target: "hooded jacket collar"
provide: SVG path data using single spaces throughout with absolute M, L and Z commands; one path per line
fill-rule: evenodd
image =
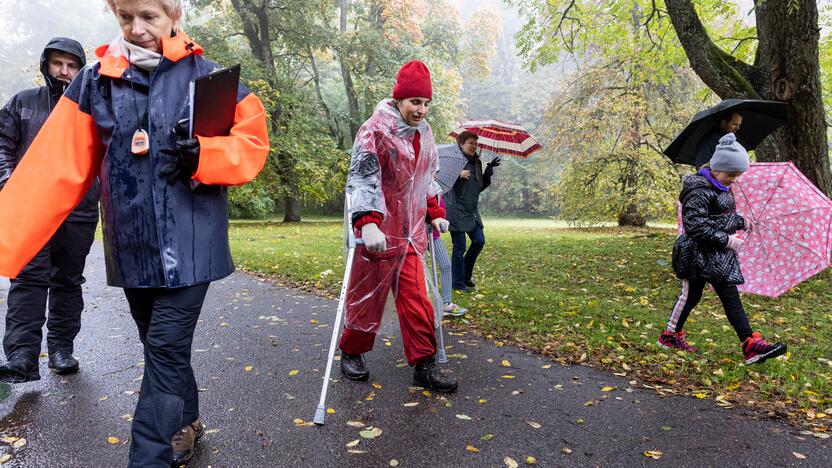
M 124 73 L 129 67 L 129 63 L 125 51 L 118 44 L 122 38 L 119 37 L 109 44 L 102 45 L 96 49 L 95 54 L 98 58 L 100 62 L 100 67 L 99 74 L 114 78 L 121 78 Z M 197 44 L 183 31 L 179 30 L 176 34 L 170 37 L 164 37 L 162 40 L 162 56 L 169 61 L 176 62 L 193 54 L 198 55 L 202 55 L 203 51 L 202 47 Z
M 421 134 L 424 134 L 428 127 L 427 121 L 423 119 L 418 126 L 412 126 L 407 123 L 397 108 L 393 99 L 386 99 L 379 102 L 375 109 L 375 113 L 381 113 L 389 116 L 395 119 L 396 131 L 397 136 L 412 139 L 417 131 Z

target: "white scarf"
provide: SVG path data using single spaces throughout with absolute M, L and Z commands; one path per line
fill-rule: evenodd
M 138 68 L 149 72 L 155 70 L 160 63 L 162 56 L 161 54 L 148 50 L 127 41 L 121 36 L 110 45 L 108 52 L 112 51 L 114 55 L 123 55 L 127 57 L 130 63 Z M 115 44 L 117 50 L 111 50 Z

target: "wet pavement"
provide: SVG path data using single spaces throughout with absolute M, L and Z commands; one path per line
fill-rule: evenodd
M 404 364 L 400 335 L 394 317 L 387 317 L 373 352 L 366 355 L 372 378 L 362 384 L 342 380 L 335 367 L 328 405 L 333 411 L 322 428 L 310 425 L 316 407 L 336 304 L 332 301 L 281 288 L 241 273 L 211 285 L 196 335 L 193 361 L 201 393 L 201 413 L 209 428 L 190 467 L 326 466 L 466 466 L 501 467 L 534 463 L 539 466 L 832 466 L 829 440 L 819 440 L 777 420 L 758 420 L 738 409 L 723 409 L 710 400 L 660 395 L 626 378 L 582 366 L 563 366 L 535 355 L 452 331 L 446 338 L 451 362 L 446 366 L 461 382 L 459 393 L 444 398 L 411 386 L 411 369 Z M 48 372 L 41 358 L 41 381 L 18 385 L 0 404 L 0 457 L 11 455 L 5 466 L 46 467 L 114 467 L 126 465 L 132 415 L 142 374 L 141 347 L 121 290 L 105 286 L 102 247 L 97 242 L 88 260 L 83 327 L 76 344 L 76 356 L 81 362 L 81 373 L 63 378 Z M 4 299 L 8 282 L 0 282 L 0 299 Z

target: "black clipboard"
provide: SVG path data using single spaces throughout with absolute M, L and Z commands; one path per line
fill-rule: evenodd
M 240 64 L 221 69 L 199 78 L 190 83 L 189 97 L 190 105 L 190 136 L 196 135 L 206 137 L 227 136 L 233 126 L 236 109 L 240 74 Z

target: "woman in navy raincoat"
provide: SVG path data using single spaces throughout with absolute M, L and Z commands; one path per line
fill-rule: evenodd
M 234 269 L 229 250 L 226 186 L 241 185 L 253 179 L 264 166 L 269 149 L 265 112 L 259 98 L 240 85 L 234 124 L 228 136 L 190 138 L 177 123 L 189 115 L 188 90 L 190 81 L 219 67 L 201 56 L 203 50 L 176 26 L 182 15 L 181 0 L 106 0 L 124 34 L 96 51 L 99 62 L 83 70 L 62 98 L 0 195 L 0 275 L 12 277 L 40 250 L 100 174 L 105 256 L 108 284 L 124 288 L 144 349 L 145 365 L 142 386 L 133 421 L 129 466 L 166 466 L 187 461 L 193 455 L 193 444 L 205 427 L 199 419 L 196 381 L 190 363 L 193 333 L 210 282 L 229 275 Z

